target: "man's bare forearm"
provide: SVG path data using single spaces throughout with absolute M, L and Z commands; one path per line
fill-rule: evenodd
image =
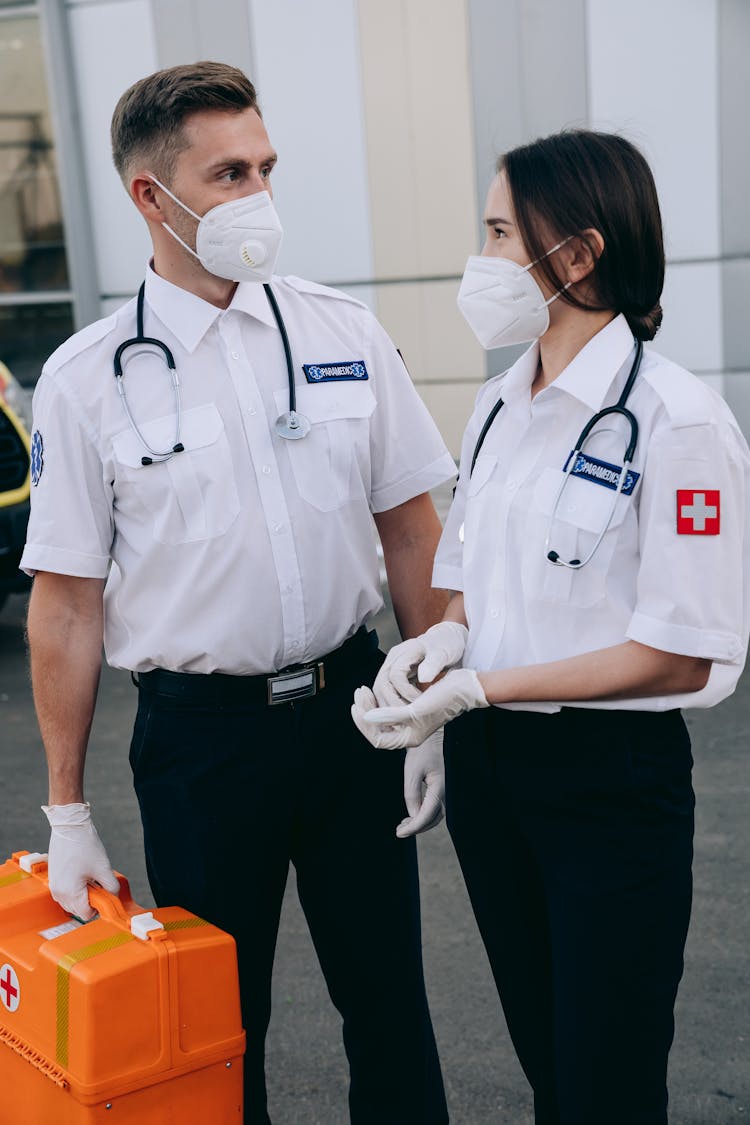
M 449 599 L 447 591 L 432 588 L 431 584 L 434 555 L 442 529 L 429 494 L 422 494 L 398 507 L 379 514 L 375 517 L 382 544 L 390 592 L 395 615 L 402 637 L 407 638 L 419 635 L 432 625 L 441 620 Z
M 85 756 L 95 705 L 101 668 L 103 631 L 102 580 L 77 578 L 41 571 L 35 578 L 28 613 L 28 637 L 34 698 L 39 725 L 47 756 L 49 775 L 49 804 L 62 804 L 83 801 L 83 780 Z

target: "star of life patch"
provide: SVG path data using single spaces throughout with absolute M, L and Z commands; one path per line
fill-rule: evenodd
M 575 463 L 571 471 L 571 476 L 579 477 L 616 491 L 622 467 L 598 459 L 581 452 L 576 457 Z M 621 492 L 627 496 L 632 494 L 640 476 L 637 472 L 628 469 Z M 563 471 L 567 471 L 571 459 L 576 451 L 571 451 L 565 464 Z
M 718 535 L 720 531 L 720 490 L 677 489 L 676 494 L 676 529 L 678 534 L 703 535 Z
M 370 379 L 364 360 L 353 361 L 336 363 L 303 364 L 303 370 L 308 383 L 313 384 L 332 381 L 362 381 Z
M 31 480 L 33 485 L 37 486 L 41 477 L 44 465 L 43 448 L 43 439 L 40 431 L 34 430 L 32 437 L 30 458 L 31 462 Z

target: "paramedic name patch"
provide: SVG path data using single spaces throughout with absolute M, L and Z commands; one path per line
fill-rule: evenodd
M 31 443 L 31 479 L 34 486 L 38 485 L 44 467 L 43 450 L 43 440 L 40 431 L 34 430 Z
M 12 1013 L 16 1011 L 20 1003 L 20 986 L 17 975 L 11 966 L 7 962 L 0 967 L 0 998 L 5 1008 Z
M 313 384 L 334 381 L 360 381 L 369 380 L 369 375 L 363 360 L 334 363 L 303 364 L 303 370 L 308 383 Z
M 720 531 L 720 490 L 694 490 L 678 489 L 676 493 L 677 534 L 706 535 L 718 535 Z
M 618 481 L 622 470 L 620 466 L 614 465 L 579 452 L 571 472 L 571 476 L 579 477 L 613 490 L 617 489 Z M 621 492 L 627 496 L 631 495 L 640 476 L 641 475 L 628 469 Z M 572 450 L 562 471 L 567 471 L 571 458 L 575 455 Z

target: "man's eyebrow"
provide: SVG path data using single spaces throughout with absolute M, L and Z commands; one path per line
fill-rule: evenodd
M 510 220 L 504 218 L 494 217 L 486 217 L 484 220 L 484 224 L 488 227 L 499 225 L 511 226 L 513 225 Z
M 244 157 L 237 157 L 227 156 L 214 161 L 210 166 L 211 170 L 226 167 L 235 167 L 246 171 L 253 165 Z M 270 151 L 258 162 L 260 166 L 273 165 L 278 161 L 278 154 L 274 151 Z

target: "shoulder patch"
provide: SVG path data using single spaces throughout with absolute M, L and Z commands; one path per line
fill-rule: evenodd
M 644 361 L 639 376 L 651 387 L 663 404 L 672 427 L 676 429 L 696 425 L 709 424 L 725 418 L 726 408 L 720 396 L 691 372 L 649 350 L 644 352 Z
M 363 302 L 343 291 L 291 275 L 287 275 L 280 280 L 298 292 L 340 300 L 351 303 L 369 311 L 368 306 Z
M 53 374 L 59 370 L 67 363 L 103 339 L 110 333 L 114 332 L 122 315 L 130 308 L 135 309 L 135 298 L 120 309 L 107 317 L 92 323 L 70 337 L 52 353 L 44 365 L 44 369 L 47 374 Z

